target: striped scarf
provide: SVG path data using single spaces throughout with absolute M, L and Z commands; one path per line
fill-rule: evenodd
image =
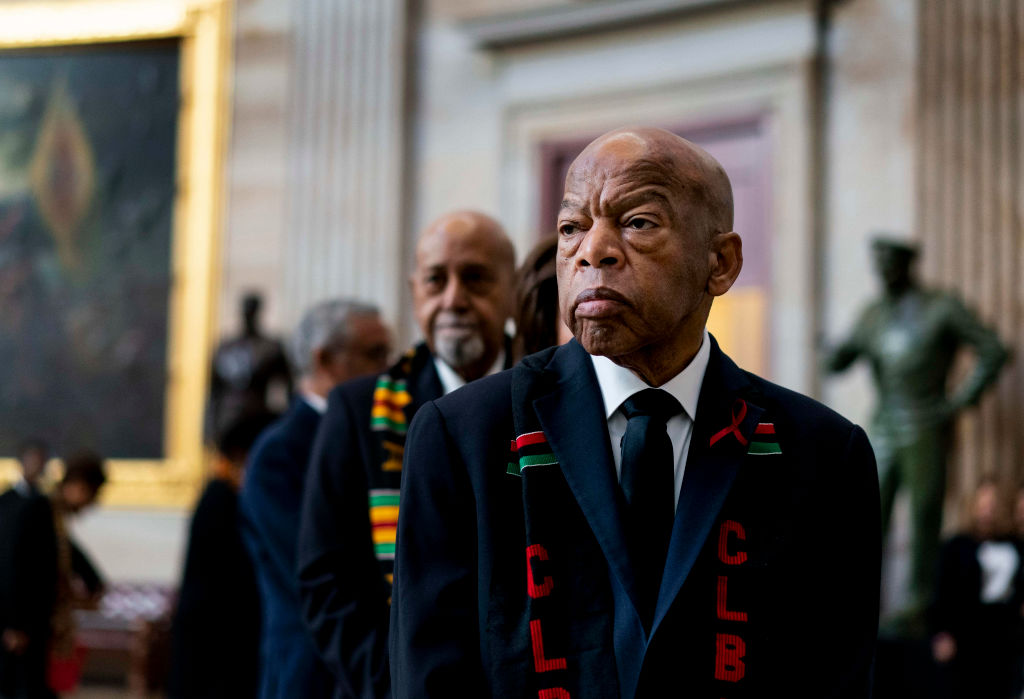
M 410 349 L 391 367 L 376 380 L 370 420 L 370 430 L 377 436 L 380 456 L 379 468 L 382 474 L 401 474 L 408 421 L 406 410 L 413 400 L 409 390 L 409 379 L 418 374 L 431 360 L 431 354 L 424 343 Z M 374 487 L 372 483 L 369 495 L 369 509 L 375 555 L 379 561 L 389 562 L 394 560 L 396 535 L 399 506 L 399 489 L 395 487 Z

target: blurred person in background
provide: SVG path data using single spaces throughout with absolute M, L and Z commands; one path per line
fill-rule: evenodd
M 22 468 L 22 479 L 0 495 L 0 696 L 4 699 L 34 699 L 53 696 L 47 686 L 47 659 L 57 582 L 57 545 L 52 512 L 46 497 L 38 492 L 37 483 L 48 457 L 48 448 L 40 440 L 28 440 L 18 450 L 18 459 Z
M 555 272 L 555 261 L 557 249 L 557 236 L 550 236 L 542 239 L 534 246 L 516 273 L 516 336 L 513 342 L 514 353 L 517 359 L 555 345 L 565 344 L 573 335 L 562 320 L 559 311 L 558 293 Z
M 252 698 L 257 696 L 259 665 L 259 598 L 252 564 L 241 539 L 237 492 L 241 485 L 247 456 L 256 439 L 273 418 L 267 414 L 241 415 L 219 435 L 212 476 L 201 495 L 191 521 L 184 570 L 172 626 L 172 654 L 168 693 L 171 699 L 219 699 L 225 697 Z
M 262 612 L 259 696 L 263 699 L 328 698 L 334 696 L 336 682 L 320 658 L 302 617 L 296 572 L 296 555 L 304 480 L 316 431 L 327 406 L 327 394 L 337 385 L 352 378 L 384 371 L 392 347 L 390 334 L 375 306 L 344 300 L 331 300 L 316 305 L 306 313 L 296 329 L 289 347 L 294 371 L 298 377 L 298 394 L 287 413 L 266 431 L 253 448 L 239 502 L 243 538 L 253 559 L 260 591 Z
M 47 463 L 50 457 L 50 450 L 48 444 L 43 440 L 36 438 L 32 438 L 23 442 L 17 449 L 17 457 L 23 477 L 13 486 L 16 491 L 25 496 L 40 494 L 41 481 L 44 475 Z
M 425 339 L 379 376 L 347 382 L 330 393 L 327 411 L 318 430 L 305 487 L 298 557 L 299 583 L 304 615 L 321 653 L 339 682 L 339 696 L 372 699 L 390 696 L 387 640 L 398 503 L 406 428 L 419 407 L 469 382 L 507 367 L 512 357 L 503 329 L 514 307 L 514 249 L 500 224 L 489 216 L 471 210 L 446 214 L 428 226 L 419 239 L 411 285 L 415 318 Z
M 1021 542 L 1014 535 L 1010 501 L 999 482 L 991 477 L 982 481 L 973 494 L 969 528 L 943 544 L 936 587 L 936 596 L 931 615 L 933 656 L 949 677 L 944 684 L 953 699 L 1006 699 L 1020 695 L 1020 656 L 1022 652 L 1021 636 L 1024 629 L 1021 610 L 1024 603 L 1024 569 Z
M 69 526 L 71 518 L 80 514 L 95 503 L 106 480 L 103 457 L 90 450 L 79 450 L 66 457 L 64 474 L 51 495 L 53 526 L 56 536 L 56 594 L 51 623 L 52 629 L 49 675 L 51 687 L 60 691 L 71 691 L 77 683 L 84 660 L 84 650 L 76 642 L 77 628 L 74 615 L 75 609 L 96 608 L 105 586 L 103 579 L 89 558 L 71 537 Z

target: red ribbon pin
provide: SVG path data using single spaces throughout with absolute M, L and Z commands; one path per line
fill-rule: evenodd
M 733 406 L 732 415 L 732 423 L 711 437 L 709 446 L 713 446 L 720 440 L 730 434 L 734 434 L 743 447 L 748 445 L 748 441 L 742 434 L 739 429 L 747 412 L 747 404 L 741 399 L 737 399 Z

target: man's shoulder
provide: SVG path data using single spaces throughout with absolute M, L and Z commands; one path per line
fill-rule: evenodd
M 752 401 L 765 410 L 764 421 L 773 423 L 784 422 L 789 430 L 805 435 L 813 435 L 818 438 L 839 439 L 847 439 L 856 425 L 833 409 L 806 395 L 782 386 L 749 372 L 743 371 L 753 389 Z
M 328 395 L 328 410 L 342 404 L 359 404 L 371 399 L 379 378 L 377 375 L 368 375 L 347 381 L 335 387 Z
M 508 408 L 511 398 L 511 387 L 514 376 L 519 367 L 514 367 L 473 381 L 434 401 L 439 411 L 446 415 L 471 415 L 478 412 L 490 414 L 498 407 Z

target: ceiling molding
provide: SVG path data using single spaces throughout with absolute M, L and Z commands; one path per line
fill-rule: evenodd
M 462 22 L 461 27 L 480 49 L 499 50 L 522 45 L 596 33 L 658 22 L 666 19 L 748 5 L 769 3 L 774 0 L 595 0 L 551 8 L 544 8 L 523 12 L 497 15 Z

